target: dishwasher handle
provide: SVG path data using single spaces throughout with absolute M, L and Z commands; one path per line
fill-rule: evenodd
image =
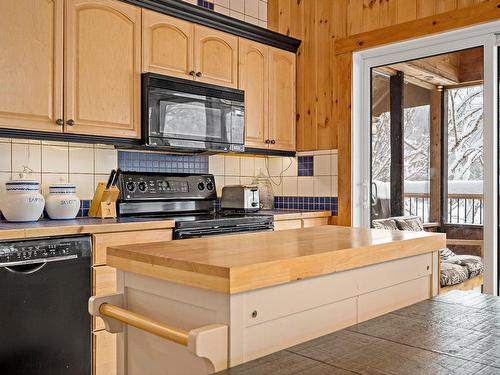
M 35 263 L 23 265 L 11 266 L 13 267 L 6 266 L 2 267 L 6 270 L 13 273 L 20 274 L 24 274 L 26 275 L 35 273 L 41 270 L 48 263 L 46 262 L 43 262 L 39 263 Z
M 75 253 L 71 255 L 60 256 L 48 258 L 30 259 L 10 262 L 0 263 L 0 268 L 4 268 L 10 271 L 14 272 L 18 272 L 15 267 L 22 266 L 26 268 L 25 266 L 31 265 L 36 267 L 40 266 L 40 269 L 46 264 L 50 262 L 62 261 L 79 258 Z

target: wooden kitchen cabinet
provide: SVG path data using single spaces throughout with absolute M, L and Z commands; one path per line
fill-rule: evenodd
M 295 102 L 296 92 L 295 71 L 296 67 L 295 54 L 250 41 L 240 38 L 239 69 L 239 88 L 245 91 L 245 122 L 246 128 L 245 143 L 246 147 L 287 151 L 296 151 L 296 130 L 295 119 L 296 113 Z
M 329 217 L 318 217 L 320 218 L 316 218 L 302 219 L 302 227 L 304 228 L 315 227 L 329 224 Z
M 245 91 L 245 145 L 248 147 L 267 148 L 269 136 L 269 47 L 259 43 L 240 38 L 239 55 L 239 88 Z
M 238 37 L 216 30 L 201 26 L 195 24 L 194 35 L 194 62 L 195 80 L 203 82 L 235 88 L 238 86 Z
M 117 375 L 117 354 L 116 335 L 103 330 L 93 333 L 93 375 Z
M 143 72 L 151 72 L 188 79 L 192 79 L 193 63 L 193 55 L 194 51 L 193 40 L 194 26 L 192 23 L 147 10 L 142 10 L 142 36 Z
M 63 91 L 62 79 L 63 71 L 63 0 L 1 0 L 0 5 L 0 22 L 3 30 L 0 34 L 0 49 L 3 56 L 0 60 L 0 127 L 7 128 L 40 131 L 61 132 L 63 115 L 62 97 Z
M 143 36 L 142 42 L 143 48 L 143 71 L 156 73 L 218 85 L 235 88 L 238 86 L 238 37 L 216 30 L 174 18 L 155 12 L 143 10 L 142 20 Z
M 270 96 L 269 105 L 270 110 L 269 121 L 269 136 L 271 140 L 269 147 L 270 149 L 295 151 L 296 147 L 296 63 L 295 54 L 285 51 L 270 47 L 269 98 Z
M 93 265 L 106 265 L 106 248 L 109 246 L 118 246 L 136 243 L 147 243 L 167 241 L 172 240 L 173 234 L 171 229 L 157 229 L 153 230 L 130 231 L 114 233 L 113 235 L 107 234 L 93 234 Z
M 140 230 L 109 233 L 97 233 L 92 235 L 93 253 L 92 264 L 93 296 L 101 296 L 116 293 L 117 289 L 117 269 L 106 265 L 106 251 L 107 247 L 138 243 L 149 243 L 167 241 L 172 240 L 173 233 L 172 229 L 155 229 L 153 230 Z M 104 322 L 101 318 L 93 318 L 93 341 L 94 345 L 93 368 L 94 370 L 93 375 L 117 375 L 116 362 L 116 335 L 108 333 L 105 329 Z
M 93 296 L 101 296 L 116 293 L 116 285 L 117 281 L 116 277 L 116 269 L 112 267 L 104 266 L 93 267 Z M 94 331 L 105 329 L 103 320 L 100 318 L 93 318 L 93 327 Z
M 303 211 L 305 212 L 282 214 L 278 214 L 274 216 L 274 230 L 277 231 L 295 229 L 315 227 L 326 225 L 330 225 L 329 224 L 331 217 L 331 213 L 326 211 Z
M 65 131 L 70 133 L 117 137 L 140 138 L 140 84 L 141 62 L 141 9 L 115 0 L 66 0 L 65 40 Z
M 293 229 L 298 229 L 302 228 L 302 221 L 303 220 L 300 219 L 296 220 L 292 220 L 276 221 L 274 224 L 274 231 L 288 230 Z

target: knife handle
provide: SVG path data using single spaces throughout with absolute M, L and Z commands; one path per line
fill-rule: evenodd
M 109 189 L 112 184 L 112 183 L 114 180 L 116 174 L 116 170 L 114 168 L 111 172 L 106 185 L 106 189 Z
M 119 168 L 118 167 L 114 176 L 114 178 L 111 184 L 111 186 L 116 186 L 117 182 L 118 184 L 119 177 L 121 174 L 122 170 Z

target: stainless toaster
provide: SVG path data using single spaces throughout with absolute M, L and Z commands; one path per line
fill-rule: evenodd
M 224 186 L 222 190 L 221 207 L 223 209 L 247 211 L 258 211 L 260 208 L 259 191 L 257 186 L 253 185 L 231 185 L 229 186 Z

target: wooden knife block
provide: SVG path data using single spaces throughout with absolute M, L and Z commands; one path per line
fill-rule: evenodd
M 108 189 L 106 189 L 106 183 L 100 182 L 97 186 L 89 210 L 88 215 L 89 217 L 104 218 L 116 218 L 117 214 L 116 207 L 116 202 L 119 196 L 120 190 L 116 186 L 112 186 Z

